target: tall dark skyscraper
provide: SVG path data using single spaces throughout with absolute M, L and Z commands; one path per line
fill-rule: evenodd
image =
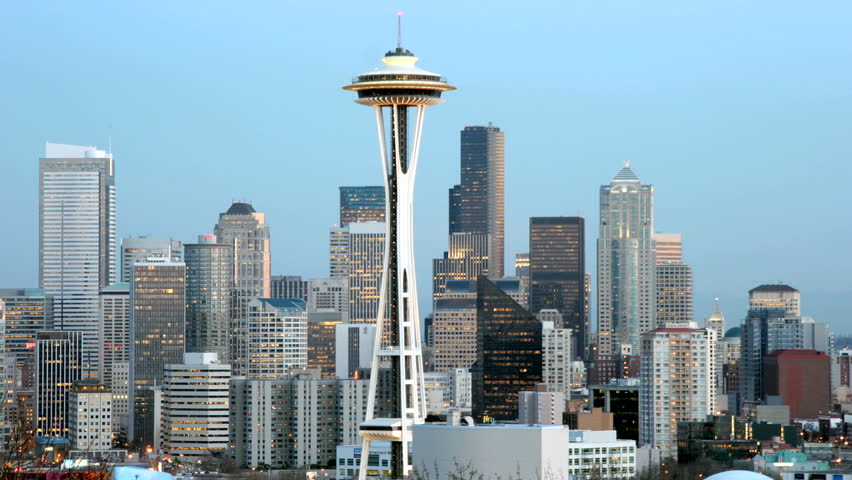
M 339 186 L 340 194 L 340 227 L 342 228 L 352 223 L 372 221 L 381 222 L 385 222 L 385 211 L 386 207 L 384 186 Z
M 529 256 L 530 312 L 536 314 L 543 309 L 556 309 L 562 314 L 564 328 L 572 329 L 572 353 L 576 356 L 585 356 L 584 351 L 589 328 L 585 305 L 585 238 L 584 219 L 580 217 L 531 217 L 530 222 L 530 252 Z
M 496 284 L 480 275 L 477 285 L 477 357 L 471 369 L 472 383 L 472 412 L 475 419 L 482 421 L 487 418 L 499 420 L 516 420 L 518 416 L 518 392 L 524 390 L 534 390 L 535 385 L 542 382 L 542 331 L 540 322 L 513 299 Z
M 490 278 L 502 278 L 504 274 L 504 156 L 504 134 L 499 128 L 490 126 L 466 126 L 461 132 L 461 183 L 449 190 L 449 233 L 465 233 L 488 234 L 492 236 L 492 250 L 489 261 L 488 274 Z

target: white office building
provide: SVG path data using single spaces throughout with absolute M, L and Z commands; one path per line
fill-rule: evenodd
M 246 336 L 241 340 L 245 342 L 246 362 L 246 373 L 249 378 L 281 378 L 287 375 L 290 371 L 307 367 L 308 332 L 306 303 L 300 299 L 281 299 L 257 298 L 248 302 L 248 314 L 244 331 Z
M 440 372 L 426 372 L 424 376 L 425 398 L 427 413 L 438 415 L 446 415 L 451 410 L 458 410 L 465 414 L 470 414 L 472 406 L 472 383 L 470 369 L 457 368 L 448 371 Z
M 554 321 L 542 321 L 542 379 L 550 392 L 562 392 L 566 400 L 570 398 L 571 385 L 572 355 L 571 349 L 572 337 L 571 329 L 558 328 Z M 548 310 L 542 310 L 539 316 L 541 320 L 541 313 Z
M 99 328 L 101 368 L 101 380 L 108 385 L 113 385 L 115 363 L 128 363 L 130 359 L 130 283 L 118 283 L 101 289 L 99 297 Z
M 518 392 L 519 411 L 518 423 L 530 425 L 563 425 L 563 414 L 565 411 L 565 397 L 563 392 L 546 391 L 547 386 L 543 384 L 539 384 L 540 389 L 535 391 L 522 391 Z
M 591 478 L 624 479 L 633 478 L 636 474 L 636 442 L 632 440 L 619 440 L 616 436 L 616 431 L 604 431 L 574 430 L 569 433 L 570 438 L 569 451 L 569 474 L 575 478 Z
M 113 434 L 112 423 L 112 394 L 108 385 L 98 383 L 78 382 L 68 393 L 69 429 L 69 435 L 72 449 L 79 450 L 93 456 L 108 452 L 112 449 Z
M 370 368 L 375 340 L 375 326 L 367 324 L 337 324 L 335 328 L 335 375 L 340 378 L 353 378 L 359 370 L 363 371 Z
M 189 457 L 189 461 L 198 460 L 215 452 L 224 452 L 228 450 L 229 434 L 229 383 L 231 375 L 230 365 L 219 363 L 215 353 L 185 353 L 183 364 L 170 364 L 165 366 L 161 421 L 161 446 L 166 453 L 175 457 Z

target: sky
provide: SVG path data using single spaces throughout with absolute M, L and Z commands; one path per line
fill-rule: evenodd
M 743 319 L 750 287 L 782 281 L 801 290 L 803 313 L 852 334 L 852 248 L 852 215 L 848 210 L 852 166 L 852 3 L 845 1 L 679 1 L 535 2 L 535 8 L 522 2 L 269 2 L 157 1 L 144 2 L 3 2 L 0 6 L 0 196 L 4 235 L 0 235 L 0 287 L 26 287 L 38 284 L 38 163 L 46 141 L 110 147 L 116 159 L 118 236 L 147 235 L 194 241 L 198 234 L 210 233 L 220 214 L 235 200 L 250 201 L 272 227 L 273 275 L 328 276 L 328 229 L 338 221 L 338 185 L 380 185 L 381 175 L 372 113 L 341 88 L 354 76 L 377 67 L 386 51 L 396 46 L 396 11 L 403 11 L 403 45 L 420 57 L 419 67 L 445 75 L 459 90 L 445 94 L 446 103 L 427 110 L 415 200 L 416 251 L 422 313 L 429 312 L 431 261 L 447 247 L 447 189 L 459 181 L 459 130 L 493 121 L 506 135 L 506 260 L 527 249 L 530 216 L 583 216 L 586 220 L 587 271 L 595 272 L 599 189 L 629 160 L 638 177 L 655 187 L 655 230 L 683 233 L 685 260 L 694 266 L 695 319 L 707 317 L 717 296 L 730 325 Z

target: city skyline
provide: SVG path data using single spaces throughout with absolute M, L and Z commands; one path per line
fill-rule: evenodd
M 831 323 L 837 333 L 850 333 L 841 301 L 849 294 L 850 253 L 829 247 L 828 241 L 848 236 L 851 227 L 810 213 L 841 202 L 841 190 L 827 187 L 834 178 L 849 174 L 849 165 L 838 161 L 852 153 L 848 132 L 849 84 L 852 72 L 831 62 L 849 53 L 840 36 L 849 8 L 837 3 L 832 15 L 789 6 L 766 14 L 765 23 L 748 30 L 741 19 L 724 19 L 728 40 L 714 37 L 698 16 L 723 14 L 709 7 L 670 7 L 682 24 L 653 36 L 655 4 L 643 14 L 633 6 L 613 17 L 604 32 L 632 26 L 638 46 L 614 45 L 595 37 L 589 25 L 576 31 L 556 45 L 571 47 L 564 83 L 549 89 L 529 87 L 527 111 L 516 102 L 496 108 L 484 102 L 504 87 L 493 64 L 499 55 L 515 71 L 514 61 L 537 63 L 526 41 L 510 47 L 498 39 L 478 49 L 483 54 L 473 62 L 457 48 L 475 38 L 435 39 L 425 33 L 445 20 L 418 8 L 407 9 L 404 44 L 425 57 L 424 68 L 437 65 L 463 87 L 456 102 L 428 120 L 415 214 L 420 285 L 429 285 L 428 261 L 446 249 L 444 193 L 457 179 L 458 133 L 465 125 L 493 123 L 506 133 L 506 254 L 528 251 L 526 225 L 530 216 L 582 215 L 590 225 L 597 222 L 596 188 L 610 179 L 626 159 L 644 181 L 655 185 L 657 231 L 683 231 L 687 255 L 695 271 L 695 320 L 709 316 L 715 296 L 732 325 L 745 318 L 748 287 L 782 280 L 804 292 L 803 314 Z M 381 177 L 373 162 L 374 142 L 361 112 L 336 90 L 337 83 L 387 48 L 393 36 L 392 13 L 371 11 L 363 40 L 350 47 L 311 33 L 308 54 L 335 42 L 335 61 L 320 62 L 319 103 L 339 115 L 324 132 L 340 132 L 340 142 L 359 154 L 334 164 L 341 167 L 325 180 L 314 162 L 327 154 L 294 138 L 310 132 L 287 118 L 254 118 L 250 108 L 226 122 L 225 131 L 203 133 L 166 120 L 164 124 L 181 135 L 159 131 L 157 112 L 141 107 L 141 120 L 132 119 L 140 104 L 120 93 L 136 84 L 127 77 L 134 71 L 111 56 L 125 47 L 134 52 L 153 32 L 133 28 L 113 47 L 90 48 L 81 38 L 57 48 L 70 75 L 86 57 L 114 66 L 115 84 L 99 83 L 99 89 L 72 81 L 59 88 L 39 82 L 18 87 L 19 78 L 0 80 L 8 90 L 24 92 L 9 108 L 22 114 L 1 120 L 11 140 L 3 143 L 0 155 L 17 166 L 2 181 L 5 201 L 33 207 L 7 212 L 9 221 L 19 226 L 20 235 L 4 240 L 4 248 L 17 254 L 5 262 L 0 285 L 13 288 L 37 287 L 37 163 L 44 141 L 96 145 L 108 150 L 107 131 L 112 124 L 118 195 L 118 238 L 140 233 L 189 241 L 210 230 L 229 200 L 248 199 L 266 214 L 273 233 L 273 274 L 323 278 L 327 269 L 325 234 L 337 215 L 337 187 L 344 185 L 375 185 Z M 252 73 L 283 65 L 291 54 L 295 66 L 310 59 L 290 50 L 262 24 L 258 34 L 231 37 L 236 45 L 222 54 L 224 65 L 246 65 Z M 257 101 L 236 78 L 226 77 L 181 100 L 172 99 L 187 125 L 206 110 L 201 100 L 234 94 L 225 104 L 233 110 L 238 99 Z M 213 11 L 199 21 L 198 39 L 175 38 L 178 53 L 196 52 L 202 57 L 179 68 L 179 81 L 214 76 L 207 62 L 214 51 L 202 40 L 223 12 Z M 25 73 L 33 60 L 22 55 L 45 54 L 49 38 L 4 55 L 9 66 Z M 806 21 L 830 22 L 819 34 L 797 36 L 794 49 L 782 28 L 797 16 Z M 638 65 L 628 60 L 630 50 L 657 46 L 644 53 L 660 71 L 640 69 L 623 82 L 602 80 L 603 73 L 627 74 Z M 276 39 L 273 60 L 240 57 L 238 49 L 258 40 Z M 680 57 L 688 52 L 666 36 L 682 33 L 714 67 Z M 647 90 L 677 63 L 687 65 L 661 88 L 671 95 L 651 95 Z M 100 13 L 82 8 L 71 15 L 119 15 L 107 28 L 122 28 L 130 12 L 113 9 Z M 560 119 L 527 115 L 546 98 L 553 100 Z M 287 199 L 277 194 L 294 170 L 305 184 Z M 168 70 L 178 61 L 165 53 L 144 60 L 154 70 Z M 228 167 L 235 154 L 257 156 L 246 173 Z M 606 23 L 591 6 L 578 17 L 601 29 Z M 600 63 L 606 52 L 617 54 L 624 70 Z M 239 15 L 234 24 L 243 34 L 257 18 Z M 22 27 L 33 26 L 38 17 L 21 5 Z M 585 248 L 592 247 L 598 231 L 589 227 Z M 180 20 L 191 12 L 175 6 L 170 13 Z M 713 81 L 695 84 L 688 82 L 710 72 Z M 147 101 L 159 92 L 153 86 L 139 95 Z M 765 75 L 745 60 L 762 59 Z M 148 193 L 152 184 L 168 194 L 159 198 Z M 705 91 L 720 106 L 694 98 Z M 196 159 L 209 160 L 213 168 L 199 170 Z M 737 39 L 745 41 L 742 55 L 732 50 Z M 190 159 L 186 165 L 173 165 L 174 155 Z M 352 11 L 329 13 L 333 23 Z M 304 209 L 298 195 L 317 200 Z M 179 83 L 172 94 L 187 93 L 188 85 Z M 632 25 L 631 13 L 650 25 Z M 553 32 L 533 37 L 544 45 Z M 429 291 L 420 291 L 421 303 L 426 308 Z M 317 13 L 309 9 L 292 13 L 308 17 Z M 593 273 L 594 259 L 587 254 L 587 269 Z M 354 125 L 350 133 L 336 127 L 344 123 Z M 22 34 L 20 25 L 1 35 Z M 804 58 L 814 51 L 824 53 L 818 58 Z M 174 178 L 162 178 L 167 167 Z M 141 81 L 162 81 L 155 75 Z M 256 170 L 271 169 L 259 178 Z M 573 26 L 581 20 L 562 19 Z M 547 138 L 558 132 L 558 143 Z M 170 208 L 181 197 L 181 208 Z

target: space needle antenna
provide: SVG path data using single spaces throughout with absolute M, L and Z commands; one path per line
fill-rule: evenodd
M 397 13 L 398 19 L 398 38 L 397 47 L 402 49 L 401 44 L 401 19 L 403 14 L 402 10 Z

